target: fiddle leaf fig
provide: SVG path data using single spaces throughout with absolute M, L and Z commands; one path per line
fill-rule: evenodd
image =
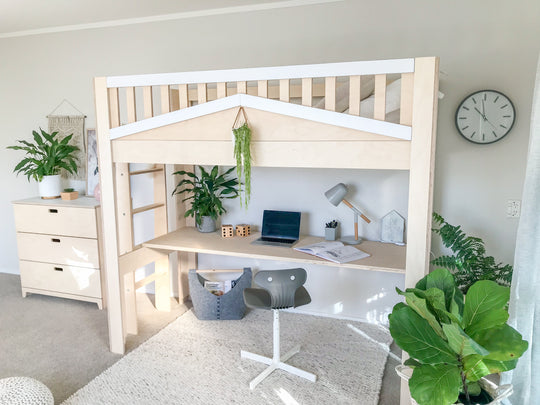
M 506 304 L 508 303 L 510 292 L 508 287 L 501 286 L 492 281 L 485 280 L 477 282 L 470 287 L 467 294 L 467 298 L 465 302 L 463 318 L 463 327 L 468 334 L 472 335 L 479 331 L 504 324 L 508 318 L 508 313 L 506 309 Z
M 454 323 L 450 324 L 443 324 L 442 328 L 450 346 L 460 357 L 479 354 L 486 357 L 490 352 L 476 342 L 465 333 L 459 326 Z
M 419 404 L 442 405 L 446 405 L 454 403 L 457 399 L 460 391 L 461 381 L 459 370 L 455 366 L 447 364 L 437 364 L 435 365 L 422 365 L 414 369 L 413 374 L 410 380 L 409 386 L 411 394 Z

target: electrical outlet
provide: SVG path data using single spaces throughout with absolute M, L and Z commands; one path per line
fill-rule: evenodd
M 519 200 L 509 200 L 507 201 L 506 214 L 507 218 L 516 218 L 520 217 L 521 207 L 521 201 Z

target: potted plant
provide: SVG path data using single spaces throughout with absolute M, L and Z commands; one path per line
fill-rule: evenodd
M 452 251 L 452 255 L 445 255 L 435 258 L 431 263 L 436 266 L 445 268 L 451 271 L 455 278 L 457 284 L 463 293 L 466 293 L 469 287 L 475 282 L 481 280 L 492 280 L 503 286 L 509 286 L 512 279 L 513 267 L 507 264 L 497 263 L 492 256 L 486 256 L 486 250 L 482 238 L 468 236 L 461 230 L 461 226 L 455 226 L 450 224 L 440 215 L 434 212 L 433 215 L 433 220 L 436 225 L 432 230 L 441 237 L 443 245 Z
M 220 175 L 218 166 L 214 166 L 210 171 L 205 170 L 203 166 L 198 166 L 200 172 L 200 176 L 193 172 L 181 170 L 173 174 L 188 176 L 179 182 L 173 191 L 172 195 L 188 193 L 188 197 L 184 198 L 183 201 L 191 200 L 191 208 L 184 213 L 185 218 L 189 216 L 194 217 L 199 231 L 204 232 L 214 232 L 216 229 L 216 221 L 220 215 L 227 212 L 222 203 L 222 199 L 233 199 L 239 197 L 238 186 L 238 179 L 226 177 L 237 168 L 231 168 L 224 173 Z
M 518 358 L 527 350 L 528 344 L 517 331 L 506 323 L 508 317 L 507 306 L 509 298 L 509 287 L 501 286 L 491 280 L 483 280 L 475 282 L 464 296 L 457 286 L 451 273 L 445 269 L 437 269 L 419 281 L 414 288 L 409 288 L 404 291 L 397 289 L 398 293 L 404 296 L 406 303 L 397 303 L 389 316 L 390 332 L 397 345 L 411 356 L 404 364 L 413 369 L 409 382 L 411 396 L 420 405 L 442 405 L 458 403 L 466 404 L 489 403 L 496 398 L 479 399 L 486 394 L 484 387 L 486 382 L 483 377 L 515 368 Z
M 19 150 L 25 151 L 25 156 L 16 166 L 14 170 L 17 174 L 22 173 L 27 176 L 28 180 L 32 178 L 39 183 L 39 195 L 43 198 L 59 198 L 61 193 L 60 174 L 60 170 L 63 169 L 72 174 L 77 173 L 77 166 L 75 152 L 79 150 L 77 146 L 69 144 L 72 134 L 60 140 L 57 136 L 59 132 L 54 132 L 50 135 L 40 128 L 41 135 L 36 131 L 32 131 L 34 143 L 23 140 L 16 141 L 21 145 L 8 146 L 8 149 Z
M 63 200 L 74 200 L 78 198 L 78 191 L 77 191 L 72 188 L 65 188 L 61 194 L 62 201 Z

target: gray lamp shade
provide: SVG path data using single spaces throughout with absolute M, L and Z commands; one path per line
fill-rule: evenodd
M 335 206 L 337 206 L 342 202 L 346 195 L 348 191 L 347 186 L 342 183 L 338 183 L 338 184 L 327 191 L 325 193 L 326 198 Z

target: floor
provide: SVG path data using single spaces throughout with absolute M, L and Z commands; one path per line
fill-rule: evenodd
M 0 378 L 20 375 L 31 377 L 41 381 L 51 389 L 55 398 L 55 403 L 59 404 L 70 395 L 117 361 L 122 356 L 111 353 L 108 349 L 107 315 L 105 310 L 100 311 L 95 304 L 39 295 L 30 295 L 23 299 L 20 293 L 20 278 L 16 275 L 0 273 Z M 140 333 L 136 336 L 128 336 L 126 343 L 126 350 L 131 351 L 188 309 L 185 305 L 178 304 L 175 300 L 171 300 L 173 308 L 170 313 L 157 311 L 153 306 L 152 295 L 138 294 L 137 301 Z M 397 359 L 390 355 L 385 370 L 379 405 L 394 405 L 399 403 L 399 380 L 393 368 L 399 363 Z M 396 353 L 396 347 L 391 348 Z

